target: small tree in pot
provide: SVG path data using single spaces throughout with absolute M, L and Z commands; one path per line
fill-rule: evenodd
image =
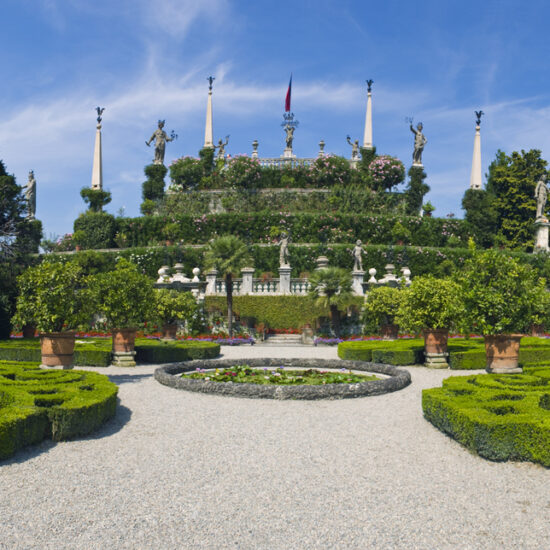
M 198 305 L 191 292 L 163 289 L 155 290 L 154 318 L 162 327 L 164 339 L 175 339 L 179 321 L 191 320 L 193 316 L 197 314 Z
M 139 272 L 137 266 L 124 259 L 119 259 L 115 270 L 90 276 L 88 280 L 88 295 L 90 302 L 103 317 L 107 328 L 111 331 L 113 340 L 113 364 L 120 366 L 135 366 L 134 355 L 135 357 L 134 345 L 137 328 L 147 319 L 151 316 L 155 296 L 152 281 L 145 275 Z
M 404 291 L 402 303 L 399 308 L 396 319 L 400 326 L 406 330 L 417 333 L 422 331 L 424 338 L 424 346 L 427 366 L 438 368 L 447 368 L 447 342 L 449 330 L 455 326 L 463 311 L 460 295 L 460 286 L 454 281 L 450 279 L 439 279 L 433 276 L 422 276 L 414 278 L 409 288 Z
M 44 262 L 37 266 L 29 268 L 18 278 L 19 291 L 13 323 L 18 327 L 34 324 L 40 335 L 43 366 L 61 366 L 65 368 L 72 368 L 75 336 L 73 331 L 85 320 L 86 313 L 82 288 L 84 280 L 81 268 L 74 263 Z
M 540 278 L 531 266 L 519 263 L 516 259 L 495 250 L 490 250 L 483 252 L 474 252 L 473 257 L 466 262 L 458 277 L 466 313 L 463 319 L 464 330 L 480 333 L 485 337 L 486 359 L 486 371 L 498 373 L 516 373 L 522 370 L 519 365 L 519 350 L 521 337 L 528 331 L 533 323 L 541 320 L 541 304 L 547 304 L 547 296 L 544 279 Z
M 403 293 L 401 289 L 387 286 L 376 287 L 369 291 L 365 301 L 362 319 L 365 329 L 369 334 L 379 332 L 386 339 L 393 339 L 397 338 L 399 327 L 395 322 L 395 317 L 402 301 Z

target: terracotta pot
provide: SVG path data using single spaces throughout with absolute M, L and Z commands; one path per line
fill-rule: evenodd
M 56 333 L 46 333 L 40 334 L 42 360 L 42 365 L 47 367 L 62 366 L 65 370 L 73 367 L 73 357 L 75 341 L 75 332 L 58 332 Z
M 77 251 L 77 252 L 82 250 L 81 245 L 75 245 L 75 251 Z
M 176 339 L 177 329 L 178 328 L 177 324 L 166 324 L 163 326 L 162 337 L 163 339 L 168 340 L 174 340 Z
M 35 334 L 36 330 L 36 326 L 31 324 L 27 324 L 22 327 L 22 334 L 23 338 L 33 338 Z
M 125 329 L 114 329 L 112 332 L 112 349 L 113 353 L 117 353 L 122 352 L 122 353 L 133 352 L 134 350 L 136 334 L 137 330 L 132 328 L 127 328 Z
M 424 339 L 424 349 L 426 354 L 440 354 L 447 353 L 448 333 L 448 329 L 424 329 L 423 333 Z
M 522 334 L 500 334 L 496 335 L 489 335 L 485 336 L 486 361 L 486 370 L 491 373 L 514 373 L 523 372 L 519 365 L 519 357 L 520 341 L 523 336 Z
M 395 324 L 383 324 L 385 325 L 381 325 L 380 329 L 383 339 L 392 340 L 397 339 L 399 330 L 399 326 Z
M 542 324 L 532 324 L 530 328 L 530 335 L 534 337 L 543 337 L 545 333 L 545 326 Z

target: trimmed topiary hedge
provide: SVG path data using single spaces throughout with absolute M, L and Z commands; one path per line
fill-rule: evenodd
M 17 363 L 0 361 L 0 459 L 5 459 L 23 447 L 50 438 L 56 442 L 87 434 L 96 430 L 115 415 L 118 388 L 106 376 L 91 372 L 77 371 L 43 370 L 35 363 Z
M 135 348 L 137 361 L 143 363 L 161 363 L 176 362 L 197 359 L 210 359 L 218 356 L 220 352 L 220 344 L 213 342 L 179 341 L 161 341 L 144 338 L 137 338 Z M 107 367 L 111 365 L 111 351 L 112 343 L 110 338 L 91 338 L 83 340 L 77 339 L 75 344 L 74 361 L 75 366 L 90 366 Z M 41 362 L 40 338 L 31 339 L 13 339 L 0 341 L 0 360 Z
M 353 341 L 343 342 L 338 345 L 338 356 L 342 359 L 348 359 L 388 363 L 394 365 L 424 364 L 423 339 L 416 338 L 391 341 L 377 340 Z M 476 370 L 485 368 L 486 362 L 484 343 L 483 338 L 451 338 L 448 345 L 450 368 L 454 370 Z M 550 339 L 530 337 L 524 337 L 521 341 L 519 364 L 550 362 Z
M 509 460 L 532 461 L 550 468 L 550 363 L 526 368 L 523 375 L 478 375 L 463 377 L 452 377 L 444 380 L 441 388 L 423 390 L 422 405 L 425 418 L 441 430 L 484 458 L 497 461 Z

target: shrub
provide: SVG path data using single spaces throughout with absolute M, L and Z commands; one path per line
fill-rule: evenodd
M 419 215 L 423 200 L 424 195 L 431 189 L 424 181 L 427 176 L 422 167 L 411 166 L 408 173 L 409 179 L 405 192 L 406 198 L 406 213 L 412 216 Z
M 352 176 L 352 170 L 348 160 L 342 157 L 329 155 L 318 157 L 313 164 L 311 172 L 311 176 L 318 187 L 330 187 L 334 185 L 346 185 L 350 183 Z
M 379 190 L 391 190 L 391 188 L 403 182 L 405 175 L 405 168 L 402 162 L 397 158 L 386 155 L 379 155 L 369 164 L 368 170 L 372 178 L 375 188 Z
M 164 195 L 164 179 L 168 170 L 164 165 L 156 164 L 146 165 L 144 169 L 145 174 L 148 179 L 142 184 L 142 195 L 143 201 L 159 201 Z
M 478 375 L 463 377 L 452 377 L 444 380 L 442 388 L 423 390 L 422 399 L 422 406 L 425 418 L 442 431 L 446 433 L 471 450 L 490 460 L 519 460 L 536 462 L 550 467 L 550 427 L 548 382 L 550 378 L 550 366 L 526 368 L 524 375 Z
M 376 287 L 369 291 L 366 297 L 363 311 L 362 320 L 367 333 L 375 333 L 379 331 L 380 326 L 393 324 L 399 307 L 401 305 L 403 293 L 401 289 L 387 286 Z
M 201 359 L 211 359 L 217 357 L 220 353 L 220 344 L 212 342 L 169 342 L 139 339 L 136 342 L 136 360 L 139 362 L 156 364 Z
M 103 248 L 110 248 L 114 246 L 114 239 L 116 231 L 116 222 L 114 217 L 110 214 L 102 212 L 96 212 L 88 211 L 77 218 L 74 222 L 74 231 L 82 231 L 84 236 L 81 241 L 81 246 L 84 248 L 94 249 Z
M 109 419 L 115 415 L 117 388 L 106 376 L 91 372 L 75 371 L 56 371 L 46 372 L 33 363 L 20 363 L 0 362 L 0 408 L 2 412 L 0 419 L 0 459 L 5 459 L 26 445 L 37 443 L 49 437 L 55 441 L 64 440 L 94 432 Z
M 189 157 L 183 157 L 171 163 L 169 170 L 172 184 L 184 190 L 192 189 L 197 187 L 203 175 L 203 164 L 197 159 Z
M 154 317 L 160 324 L 173 324 L 179 321 L 191 321 L 193 317 L 197 313 L 198 305 L 191 292 L 185 292 L 174 290 L 159 289 L 155 290 Z
M 232 158 L 227 164 L 226 169 L 223 175 L 225 183 L 225 187 L 249 189 L 254 189 L 258 187 L 261 176 L 261 167 L 258 160 L 243 155 Z
M 409 288 L 404 291 L 403 298 L 396 317 L 396 321 L 403 330 L 417 333 L 425 329 L 449 329 L 454 327 L 459 321 L 463 313 L 459 284 L 449 279 L 439 279 L 432 276 L 421 276 L 413 279 Z
M 112 199 L 110 192 L 99 189 L 94 189 L 86 187 L 81 189 L 80 194 L 83 199 L 85 203 L 89 205 L 89 210 L 92 212 L 100 212 L 104 206 L 110 203 Z

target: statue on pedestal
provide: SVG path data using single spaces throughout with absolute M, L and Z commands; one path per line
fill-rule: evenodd
M 423 166 L 422 161 L 422 155 L 424 147 L 427 142 L 426 138 L 422 132 L 423 128 L 423 124 L 418 122 L 417 129 L 413 128 L 412 119 L 408 119 L 410 120 L 410 128 L 411 132 L 415 134 L 414 148 L 413 155 L 413 166 Z
M 346 139 L 347 139 L 348 144 L 352 146 L 351 160 L 358 160 L 359 158 L 359 140 L 354 140 L 356 141 L 352 142 L 350 136 L 348 135 Z
M 546 219 L 544 215 L 548 195 L 548 191 L 546 183 L 547 177 L 545 173 L 538 182 L 536 186 L 535 193 L 535 197 L 537 202 L 536 211 L 536 219 Z
M 217 146 L 214 146 L 214 149 L 218 149 L 217 158 L 223 160 L 225 157 L 225 147 L 228 143 L 229 137 L 231 136 L 227 135 L 225 138 L 225 142 L 222 141 L 222 139 L 219 139 L 218 144 Z
M 170 138 L 163 129 L 165 122 L 164 120 L 158 120 L 158 127 L 152 135 L 150 139 L 145 142 L 148 147 L 154 139 L 155 141 L 155 157 L 152 163 L 158 165 L 163 165 L 164 161 L 166 142 L 170 142 L 177 139 L 177 135 L 172 130 Z
M 36 207 L 36 182 L 33 170 L 29 172 L 27 185 L 24 187 L 25 191 L 25 196 L 27 203 L 27 218 L 31 219 L 35 219 Z
M 359 271 L 363 271 L 362 259 L 362 255 L 365 251 L 362 245 L 362 240 L 357 240 L 354 248 L 353 249 L 352 254 L 354 258 L 354 262 L 353 271 L 355 272 Z
M 289 237 L 286 232 L 282 232 L 280 239 L 280 267 L 284 267 L 289 266 L 289 250 L 288 252 Z
M 284 127 L 286 134 L 285 138 L 286 144 L 286 149 L 292 150 L 293 140 L 293 136 L 295 128 L 292 126 L 288 125 Z

